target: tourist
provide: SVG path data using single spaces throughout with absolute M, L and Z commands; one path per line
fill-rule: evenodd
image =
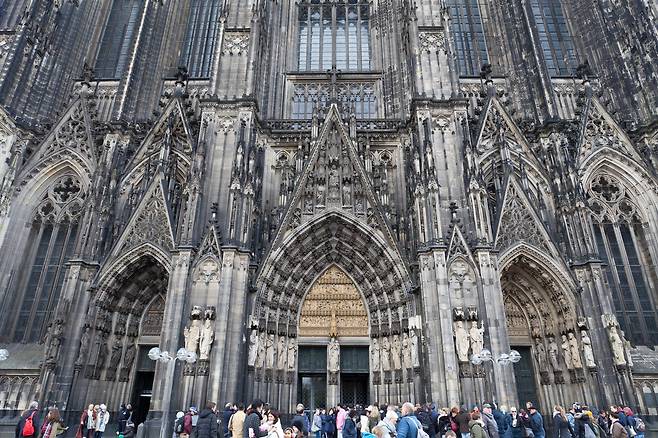
M 443 408 L 439 411 L 436 423 L 437 425 L 437 436 L 444 437 L 447 431 L 453 430 L 453 423 L 451 420 L 451 414 L 447 408 Z M 458 430 L 458 427 L 456 423 L 454 423 L 455 430 Z
M 429 405 L 419 406 L 416 410 L 416 415 L 423 429 L 430 437 L 430 438 L 434 438 L 435 434 L 436 434 L 435 429 L 431 427 L 432 420 L 431 415 L 431 410 Z
M 530 428 L 534 434 L 534 438 L 545 438 L 545 431 L 543 423 L 543 418 L 536 408 L 532 403 L 529 403 L 528 408 L 528 414 Z
M 507 414 L 507 407 L 504 405 L 500 406 L 499 410 L 495 403 L 494 405 L 493 416 L 497 424 L 498 429 L 498 433 L 500 437 L 504 437 L 509 426 L 510 418 Z
M 90 427 L 94 427 L 94 413 L 93 409 L 94 405 L 90 404 L 87 409 L 84 409 L 81 414 L 80 421 L 76 434 L 76 438 L 85 438 L 83 437 L 93 438 L 93 428 L 90 433 Z
M 309 421 L 307 417 L 304 412 L 305 408 L 303 404 L 299 403 L 296 407 L 296 414 L 293 418 L 293 425 L 297 419 L 301 422 L 301 426 L 300 430 L 301 436 L 307 436 L 310 429 Z
M 611 423 L 610 433 L 612 438 L 627 438 L 628 434 L 625 427 L 621 424 L 620 419 L 620 412 L 615 409 L 611 409 L 610 415 Z
M 370 407 L 369 407 L 365 409 L 359 409 L 360 414 L 359 419 L 359 430 L 361 434 L 369 433 L 370 431 L 369 423 L 370 423 L 369 415 L 370 411 L 369 412 Z
M 598 438 L 604 438 L 609 437 L 610 433 L 610 421 L 607 410 L 600 409 L 597 418 L 597 424 L 599 428 L 604 434 Z
M 216 403 L 212 402 L 208 402 L 203 410 L 199 414 L 199 418 L 197 422 L 197 438 L 217 438 L 218 430 L 218 419 L 216 413 Z
M 280 419 L 280 415 L 276 410 L 271 410 L 268 414 L 267 421 L 268 431 L 267 438 L 284 438 L 284 432 L 281 425 Z
M 474 410 L 470 415 L 469 428 L 470 434 L 470 438 L 487 438 L 487 435 L 483 426 L 483 421 L 482 423 L 480 412 Z
M 626 417 L 626 428 L 629 433 L 630 436 L 635 436 L 633 437 L 637 438 L 636 423 L 635 417 L 632 410 L 628 407 L 624 407 L 623 410 L 624 414 Z
M 397 438 L 418 438 L 418 430 L 422 427 L 420 423 L 414 413 L 414 407 L 415 406 L 408 402 L 402 405 L 401 412 L 402 415 L 398 422 L 397 427 Z
M 347 414 L 347 412 L 342 405 L 338 405 L 338 411 L 336 417 L 336 427 L 338 435 L 338 438 L 343 438 L 343 434 L 342 436 L 344 424 Z
M 322 418 L 322 428 L 323 438 L 335 438 L 336 432 L 336 418 L 334 409 L 333 408 L 326 412 L 323 411 Z
M 355 409 L 351 409 L 346 417 L 345 422 L 343 427 L 343 431 L 342 438 L 357 438 L 357 432 L 356 423 L 358 415 Z
M 372 429 L 372 434 L 377 438 L 386 438 L 387 436 L 387 432 L 385 431 L 383 426 L 374 426 Z
M 318 408 L 316 408 L 312 419 L 311 432 L 314 436 L 316 438 L 321 438 L 322 432 L 322 411 Z
M 174 427 L 173 438 L 178 438 L 181 434 L 185 433 L 184 429 L 185 413 L 181 411 L 178 411 L 175 418 L 174 423 Z
M 182 432 L 181 437 L 183 434 L 189 437 L 192 433 L 192 422 L 193 418 L 192 407 L 190 407 L 185 414 L 183 418 L 183 433 Z
M 444 438 L 457 438 L 457 437 L 456 433 L 452 430 L 448 430 L 444 435 Z
M 267 429 L 261 429 L 262 415 L 264 408 L 264 403 L 259 399 L 255 399 L 251 404 L 251 408 L 247 410 L 243 428 L 243 438 L 258 438 L 267 436 L 268 432 Z
M 106 428 L 109 423 L 110 419 L 110 415 L 105 404 L 100 404 L 98 407 L 98 411 L 96 421 L 95 434 L 95 438 L 103 438 Z
M 488 438 L 499 438 L 499 434 L 498 425 L 494 418 L 491 404 L 485 403 L 482 407 L 482 413 L 481 417 L 484 427 L 485 431 L 487 434 Z
M 244 404 L 240 403 L 237 407 L 237 411 L 232 415 L 229 421 L 229 430 L 231 434 L 232 438 L 242 438 L 244 434 L 244 422 L 246 418 L 246 414 Z
M 381 420 L 380 412 L 378 407 L 375 403 L 375 405 L 372 405 L 368 408 L 370 409 L 368 414 L 369 428 L 372 432 L 373 429 Z
M 221 418 L 222 422 L 222 433 L 225 438 L 229 438 L 229 431 L 228 427 L 231 416 L 233 415 L 235 411 L 231 403 L 226 403 L 224 410 L 223 409 Z
M 294 438 L 294 436 L 293 429 L 289 427 L 284 430 L 284 438 Z
M 119 411 L 117 417 L 117 431 L 120 435 L 125 429 L 127 421 L 131 418 L 132 412 L 132 408 L 130 404 L 126 405 L 127 404 L 121 403 Z
M 560 406 L 555 406 L 553 414 L 553 432 L 554 438 L 570 438 L 573 436 L 574 432 L 569 422 L 564 409 Z
M 40 438 L 55 438 L 60 435 L 64 434 L 69 428 L 63 425 L 61 417 L 58 408 L 50 408 L 48 413 L 41 428 Z
M 376 427 L 381 427 L 383 434 L 383 438 L 394 438 L 396 435 L 396 425 L 398 420 L 398 416 L 396 412 L 391 410 L 392 411 L 386 411 L 386 414 L 383 420 L 380 421 Z
M 505 415 L 508 419 L 509 426 L 505 433 L 504 438 L 524 438 L 526 435 L 526 428 L 523 416 L 519 413 L 517 413 L 517 407 L 511 407 L 508 415 Z
M 465 406 L 462 406 L 458 414 L 454 417 L 454 421 L 458 424 L 458 430 L 462 438 L 470 438 L 470 432 L 469 423 L 471 418 L 469 414 L 466 410 Z M 454 412 L 456 408 L 453 408 L 453 414 Z

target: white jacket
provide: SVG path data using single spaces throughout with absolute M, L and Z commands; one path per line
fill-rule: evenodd
M 104 432 L 108 423 L 109 423 L 110 417 L 109 413 L 106 411 L 99 411 L 97 416 L 96 427 L 96 431 L 100 432 Z

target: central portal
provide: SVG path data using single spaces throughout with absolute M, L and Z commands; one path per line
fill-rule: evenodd
M 318 279 L 309 291 L 302 305 L 298 329 L 299 343 L 298 398 L 308 408 L 336 406 L 339 402 L 350 404 L 367 404 L 369 399 L 369 334 L 368 314 L 359 290 L 350 277 L 337 266 L 330 266 Z

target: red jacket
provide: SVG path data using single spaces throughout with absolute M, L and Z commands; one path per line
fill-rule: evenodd
M 183 432 L 189 435 L 192 433 L 192 415 L 188 413 L 184 417 Z

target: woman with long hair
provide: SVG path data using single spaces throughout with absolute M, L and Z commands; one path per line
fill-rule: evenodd
M 571 426 L 567 418 L 566 413 L 564 408 L 558 405 L 554 406 L 553 419 L 553 430 L 554 438 L 571 438 L 573 435 L 573 431 Z
M 41 438 L 55 438 L 59 435 L 63 434 L 69 429 L 63 425 L 61 417 L 58 408 L 51 408 L 48 413 L 44 422 L 41 428 Z

